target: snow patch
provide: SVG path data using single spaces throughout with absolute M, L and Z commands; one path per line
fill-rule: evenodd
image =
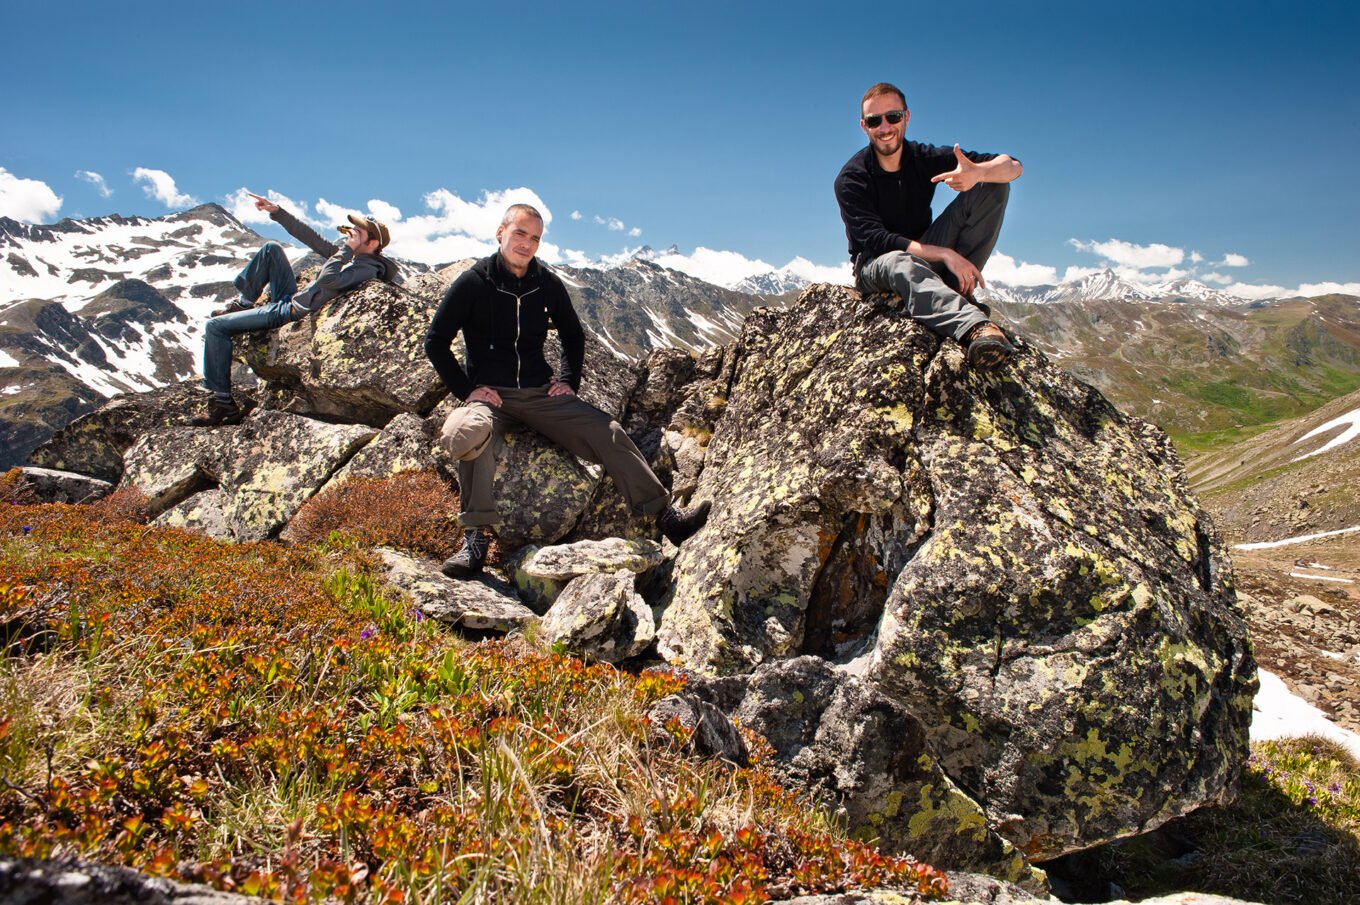
M 1253 550 L 1268 549 L 1291 545 L 1329 537 L 1343 535 L 1360 531 L 1360 526 L 1289 538 L 1276 541 L 1239 544 L 1233 545 L 1233 549 L 1249 551 Z
M 1360 435 L 1360 409 L 1356 409 L 1314 429 L 1298 439 L 1295 443 L 1300 443 L 1319 435 L 1343 426 L 1348 427 L 1317 450 L 1301 455 L 1292 460 L 1296 462 L 1309 457 L 1320 454 L 1339 446 L 1346 444 Z
M 15 367 L 20 366 L 21 363 L 3 350 L 0 350 L 0 367 Z
M 1266 670 L 1259 668 L 1260 689 L 1253 702 L 1253 717 L 1250 729 L 1251 741 L 1260 741 L 1314 734 L 1333 740 L 1343 745 L 1356 757 L 1360 759 L 1360 736 L 1335 724 L 1321 711 L 1290 691 L 1280 678 Z

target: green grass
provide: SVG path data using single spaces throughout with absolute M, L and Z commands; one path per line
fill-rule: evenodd
M 918 889 L 918 900 L 941 896 L 944 875 L 907 857 L 888 857 L 848 838 L 836 822 L 772 778 L 769 747 L 753 736 L 754 763 L 742 769 L 687 754 L 688 730 L 648 722 L 649 705 L 684 685 L 667 671 L 634 676 L 534 647 L 529 638 L 472 644 L 422 617 L 377 579 L 377 558 L 360 544 L 230 544 L 138 522 L 135 501 L 116 499 L 96 507 L 0 505 L 0 778 L 0 856 L 91 859 L 279 900 L 359 902 L 744 902 L 889 884 Z M 423 543 L 418 529 L 395 532 Z
M 1101 858 L 1102 873 L 1125 889 L 1128 898 L 1135 900 L 1187 889 L 1275 905 L 1353 905 L 1360 900 L 1360 767 L 1344 748 L 1325 739 L 1309 738 L 1257 743 L 1243 774 L 1240 797 L 1230 806 L 1204 809 L 1173 823 L 1155 835 L 1107 847 Z M 1167 844 L 1193 852 L 1177 860 L 1168 859 Z

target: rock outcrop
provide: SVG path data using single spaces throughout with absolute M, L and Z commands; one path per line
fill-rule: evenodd
M 865 656 L 869 682 L 922 720 L 929 747 L 947 775 L 984 807 L 988 820 L 1032 859 L 1041 860 L 1141 831 L 1229 793 L 1245 754 L 1255 670 L 1225 553 L 1209 518 L 1188 492 L 1169 442 L 1152 426 L 1122 415 L 1092 389 L 1072 379 L 1023 342 L 1016 360 L 994 375 L 971 373 L 957 343 L 941 342 L 893 310 L 894 297 L 861 298 L 847 290 L 819 286 L 786 313 L 762 309 L 750 318 L 735 351 L 732 382 L 706 454 L 695 497 L 715 502 L 708 526 L 678 555 L 672 596 L 658 631 L 659 650 L 671 661 L 710 674 L 746 673 L 764 663 L 808 653 L 837 661 Z
M 1029 864 L 1134 834 L 1229 794 L 1245 754 L 1255 670 L 1227 559 L 1213 524 L 1186 488 L 1176 456 L 1160 431 L 1121 412 L 1021 340 L 1015 360 L 989 375 L 967 369 L 962 348 L 913 324 L 894 299 L 814 286 L 789 310 L 757 309 L 734 344 L 697 356 L 669 349 L 634 369 L 592 339 L 581 396 L 623 422 L 681 500 L 713 502 L 709 524 L 679 550 L 654 545 L 655 526 L 628 513 L 609 479 L 532 432 L 511 426 L 497 460 L 502 574 L 466 583 L 443 579 L 436 563 L 388 551 L 388 579 L 424 614 L 471 633 L 531 627 L 587 658 L 620 662 L 652 650 L 696 676 L 669 716 L 703 729 L 695 746 L 737 762 L 746 755 L 720 721 L 733 718 L 768 735 L 785 776 L 841 812 L 858 833 L 949 867 L 970 866 L 1042 888 Z M 457 471 L 433 442 L 455 400 L 446 399 L 420 349 L 425 327 L 454 268 L 399 289 L 372 284 L 295 327 L 264 338 L 247 356 L 263 378 L 260 406 L 237 428 L 181 428 L 201 401 L 169 394 L 121 398 L 61 432 L 36 459 L 143 489 L 161 520 L 243 540 L 276 537 L 304 501 L 331 482 L 431 468 L 453 481 Z M 610 538 L 583 567 L 557 542 Z

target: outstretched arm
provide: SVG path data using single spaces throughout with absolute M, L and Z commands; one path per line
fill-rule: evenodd
M 953 149 L 956 160 L 956 169 L 934 176 L 931 181 L 937 184 L 941 182 L 959 192 L 967 192 L 979 183 L 1009 183 L 1020 177 L 1023 171 L 1021 163 L 1008 155 L 1003 154 L 981 163 L 973 161 L 960 150 L 959 145 L 955 144 Z
M 278 223 L 292 236 L 322 257 L 329 259 L 339 250 L 339 246 L 326 240 L 312 228 L 266 197 L 247 192 L 254 201 L 256 208 L 269 213 L 272 220 Z

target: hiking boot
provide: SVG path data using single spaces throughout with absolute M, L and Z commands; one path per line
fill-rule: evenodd
M 443 562 L 441 572 L 448 577 L 458 579 L 471 577 L 481 572 L 486 559 L 489 542 L 485 529 L 477 527 L 470 527 L 465 529 L 462 546 L 454 555 Z
M 711 502 L 706 501 L 691 509 L 681 510 L 670 504 L 657 518 L 657 524 L 665 538 L 678 547 L 703 527 L 707 520 L 711 507 Z
M 207 427 L 239 423 L 245 415 L 244 410 L 232 399 L 223 400 L 215 396 L 209 400 L 207 415 L 191 419 L 190 424 L 194 426 Z
M 243 300 L 238 301 L 221 308 L 216 309 L 210 312 L 210 317 L 216 317 L 250 310 L 254 307 L 254 303 L 248 303 Z
M 1004 333 L 998 326 L 990 322 L 984 322 L 973 328 L 964 339 L 967 344 L 967 359 L 970 366 L 980 370 L 990 370 L 1005 362 L 1016 350 Z

